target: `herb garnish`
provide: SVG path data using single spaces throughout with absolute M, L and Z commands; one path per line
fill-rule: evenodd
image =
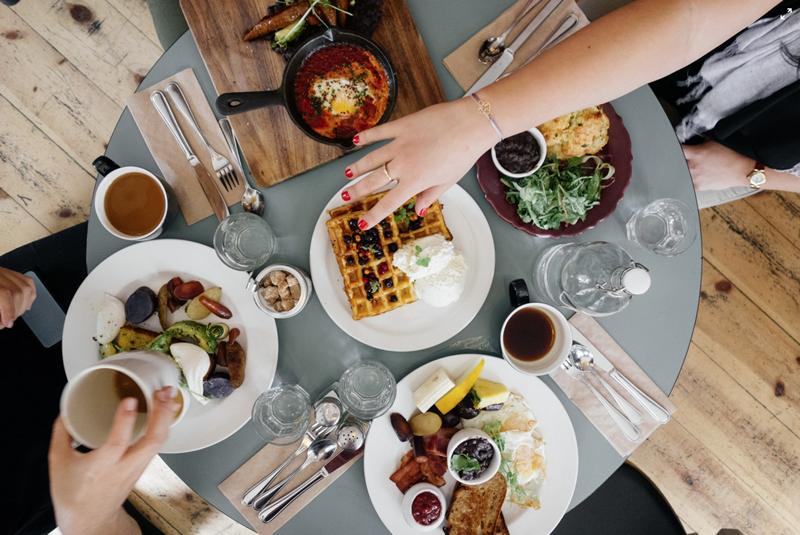
M 429 267 L 430 258 L 429 256 L 427 257 L 419 258 L 416 262 L 417 265 L 424 267 Z M 418 255 L 422 252 L 422 248 L 418 245 L 414 247 L 417 255 Z
M 562 223 L 571 224 L 585 220 L 587 211 L 598 204 L 601 190 L 610 185 L 602 183 L 612 178 L 615 171 L 614 167 L 595 156 L 589 155 L 560 161 L 553 155 L 549 155 L 544 165 L 532 175 L 521 178 L 504 177 L 500 179 L 509 189 L 505 197 L 509 203 L 517 205 L 517 212 L 524 222 L 533 224 L 542 229 L 557 229 Z M 587 169 L 584 165 L 590 159 L 596 164 L 593 170 Z
M 380 288 L 380 284 L 379 282 L 374 280 L 370 280 L 370 288 L 372 293 L 376 293 Z
M 470 471 L 479 471 L 481 468 L 480 463 L 475 459 L 466 453 L 453 456 L 450 465 L 452 470 L 458 473 L 464 473 Z
M 527 490 L 518 483 L 518 474 L 515 461 L 507 459 L 501 457 L 501 462 L 499 470 L 506 480 L 508 488 L 512 496 L 519 502 L 524 502 L 527 495 Z M 496 444 L 501 453 L 505 450 L 505 442 L 503 437 L 500 432 L 503 423 L 499 421 L 484 424 L 483 430 L 489 435 Z
M 406 205 L 402 207 L 395 212 L 394 217 L 395 222 L 402 222 L 409 223 L 409 212 L 413 213 L 413 209 L 415 205 L 415 199 Z

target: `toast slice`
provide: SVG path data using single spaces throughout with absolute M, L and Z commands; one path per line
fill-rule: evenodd
M 498 473 L 490 480 L 479 485 L 456 485 L 446 518 L 448 526 L 442 529 L 448 535 L 494 535 L 501 513 L 501 509 L 506 497 L 507 484 L 504 477 Z
M 498 519 L 497 523 L 495 527 L 494 535 L 510 535 L 510 533 L 505 522 L 503 514 L 501 513 Z

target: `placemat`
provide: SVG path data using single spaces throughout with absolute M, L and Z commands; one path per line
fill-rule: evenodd
M 287 446 L 266 445 L 218 486 L 221 491 L 259 534 L 270 535 L 274 533 L 357 462 L 363 455 L 363 446 L 349 462 L 307 490 L 270 523 L 262 523 L 258 517 L 258 511 L 251 507 L 244 506 L 241 502 L 242 495 L 265 476 L 276 468 L 298 448 L 297 442 Z M 327 461 L 309 465 L 301 472 L 278 494 L 278 498 L 295 489 L 326 464 Z M 303 463 L 307 456 L 303 453 L 285 468 L 277 480 L 289 474 Z M 335 455 L 342 451 L 340 447 Z M 312 415 L 312 425 L 315 420 Z
M 603 370 L 595 367 L 598 373 L 623 397 L 642 413 L 643 421 L 637 425 L 641 435 L 638 441 L 634 442 L 627 439 L 605 409 L 585 385 L 569 376 L 560 368 L 550 375 L 564 392 L 615 448 L 621 456 L 627 457 L 643 442 L 647 439 L 660 424 L 621 386 Z M 573 328 L 573 336 L 575 340 L 585 345 L 592 353 L 604 355 L 617 369 L 642 391 L 672 414 L 676 411 L 676 407 L 660 389 L 593 317 L 577 312 L 569 321 Z M 600 383 L 594 378 L 589 379 L 598 390 L 615 408 L 619 409 Z
M 459 84 L 465 91 L 475 83 L 489 66 L 478 61 L 478 53 L 483 42 L 489 37 L 501 35 L 508 27 L 528 0 L 519 0 L 490 24 L 481 30 L 443 60 L 444 64 Z M 519 67 L 543 44 L 566 16 L 574 13 L 578 18 L 578 25 L 568 33 L 568 36 L 590 23 L 574 0 L 565 0 L 542 24 L 529 38 L 515 54 L 514 60 L 505 72 L 509 72 Z M 546 4 L 546 0 L 542 0 L 516 26 L 505 42 L 509 46 L 527 25 Z
M 126 99 L 126 104 L 130 110 L 144 139 L 160 170 L 162 176 L 173 188 L 188 226 L 215 214 L 192 168 L 173 136 L 150 100 L 150 95 L 157 90 L 163 91 L 170 82 L 175 82 L 180 86 L 201 129 L 213 149 L 232 161 L 225 140 L 209 104 L 192 69 L 188 68 L 150 87 L 139 91 Z M 239 185 L 227 192 L 215 175 L 210 154 L 199 136 L 165 94 L 175 117 L 187 141 L 219 189 L 228 207 L 240 202 L 245 188 L 243 177 L 239 177 Z

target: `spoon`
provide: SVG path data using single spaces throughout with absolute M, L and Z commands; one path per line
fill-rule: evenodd
M 258 190 L 250 186 L 249 182 L 246 175 L 243 170 L 242 163 L 239 156 L 236 139 L 228 118 L 224 117 L 218 120 L 237 171 L 245 178 L 246 189 L 242 197 L 241 203 L 245 212 L 253 213 L 261 217 L 264 213 L 266 206 L 263 194 Z
M 505 49 L 505 40 L 519 22 L 534 6 L 538 4 L 541 0 L 529 0 L 517 16 L 503 34 L 497 37 L 493 37 L 487 38 L 481 46 L 479 52 L 479 62 L 486 64 L 490 64 L 500 57 Z
M 512 71 L 503 74 L 497 79 L 500 80 L 519 70 L 541 54 L 546 50 L 559 42 L 578 24 L 578 16 L 571 14 L 564 18 L 557 28 L 555 29 L 541 47 L 529 58 L 521 65 Z
M 616 392 L 597 372 L 594 367 L 594 359 L 589 349 L 577 342 L 573 342 L 573 344 L 570 355 L 577 368 L 584 372 L 590 372 L 594 377 L 598 379 L 623 411 L 631 422 L 635 424 L 640 424 L 643 419 L 641 412 L 634 407 Z
M 302 465 L 274 486 L 266 490 L 254 500 L 253 506 L 257 511 L 262 508 L 275 496 L 297 475 L 307 466 L 314 462 L 326 461 L 331 458 L 337 449 L 337 445 L 335 441 L 327 439 L 315 441 L 310 447 L 307 452 L 307 458 Z

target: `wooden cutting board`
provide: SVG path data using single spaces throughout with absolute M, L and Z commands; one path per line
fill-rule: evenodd
M 274 89 L 280 86 L 285 63 L 280 55 L 271 51 L 266 39 L 243 42 L 240 38 L 267 13 L 267 7 L 276 0 L 181 0 L 181 6 L 218 94 L 237 91 L 256 91 Z M 336 147 L 321 144 L 307 137 L 293 122 L 284 108 L 277 106 L 232 116 L 230 120 L 248 165 L 259 187 L 268 187 L 342 156 L 346 152 Z M 397 72 L 398 98 L 391 120 L 405 116 L 446 99 L 430 58 L 405 0 L 384 0 L 383 17 L 373 37 L 387 52 Z

